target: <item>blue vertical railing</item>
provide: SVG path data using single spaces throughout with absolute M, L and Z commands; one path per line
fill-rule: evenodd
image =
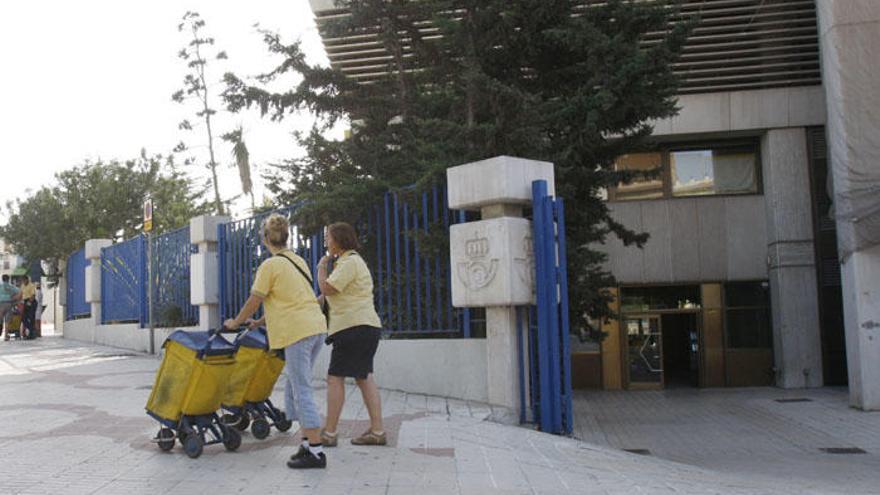
M 185 326 L 197 325 L 199 321 L 198 307 L 191 304 L 190 293 L 190 267 L 192 249 L 189 226 L 153 237 L 151 241 L 151 273 L 150 286 L 152 294 L 153 324 L 158 327 Z M 145 321 L 149 321 L 148 314 Z
M 221 319 L 234 317 L 250 295 L 250 291 L 259 264 L 272 254 L 262 245 L 260 228 L 263 220 L 271 213 L 278 213 L 290 218 L 298 206 L 295 205 L 245 219 L 218 225 L 218 246 L 220 287 L 219 294 L 219 306 Z M 324 252 L 323 232 L 308 236 L 302 235 L 298 227 L 291 223 L 289 244 L 291 248 L 309 264 L 313 277 L 313 287 L 317 292 L 316 266 Z
M 112 323 L 133 322 L 144 323 L 145 308 L 147 304 L 146 291 L 146 244 L 144 236 L 139 236 L 129 240 L 101 249 L 101 320 L 103 324 Z
M 368 213 L 370 227 L 365 236 L 367 243 L 373 244 L 368 261 L 372 264 L 376 295 L 376 306 L 386 332 L 398 335 L 417 334 L 442 334 L 469 338 L 471 334 L 471 310 L 453 308 L 451 304 L 451 278 L 448 247 L 442 239 L 448 239 L 449 226 L 464 221 L 464 213 L 448 209 L 445 185 L 437 185 L 426 191 L 420 191 L 410 188 L 385 193 L 380 204 Z
M 521 412 L 530 407 L 532 414 L 542 431 L 559 434 L 572 432 L 573 426 L 571 371 L 570 367 L 568 302 L 567 285 L 564 208 L 563 201 L 549 195 L 546 181 L 533 181 L 533 233 L 536 276 L 536 306 L 527 313 L 521 309 L 517 314 L 517 329 L 519 340 L 520 384 L 523 391 L 528 367 L 530 396 L 527 400 L 525 393 L 520 394 Z M 528 339 L 523 334 L 526 320 L 529 328 Z M 528 343 L 528 352 L 524 347 Z
M 85 301 L 85 271 L 87 262 L 84 249 L 79 249 L 68 257 L 65 273 L 66 279 L 66 319 L 70 320 L 88 317 L 91 312 L 91 305 Z
M 375 302 L 385 332 L 397 335 L 424 334 L 471 337 L 471 310 L 453 308 L 451 304 L 451 280 L 448 245 L 433 245 L 440 239 L 448 239 L 449 226 L 465 220 L 465 213 L 448 209 L 445 186 L 439 185 L 430 190 L 417 192 L 414 188 L 386 193 L 374 207 L 365 209 L 364 217 L 355 224 L 363 245 L 361 253 L 373 274 Z M 266 214 L 218 226 L 220 308 L 221 318 L 233 317 L 247 298 L 256 268 L 269 254 L 260 244 L 259 226 Z M 291 228 L 291 247 L 310 264 L 314 275 L 316 265 L 325 252 L 322 232 L 305 238 L 294 224 Z M 290 217 L 297 206 L 276 210 Z

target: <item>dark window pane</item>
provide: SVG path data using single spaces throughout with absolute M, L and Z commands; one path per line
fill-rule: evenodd
M 665 287 L 626 287 L 621 289 L 621 311 L 626 312 L 638 312 L 654 310 L 693 309 L 699 308 L 701 304 L 700 286 L 667 286 Z
M 770 312 L 769 308 L 760 308 L 758 309 L 727 309 L 726 314 L 726 329 L 728 344 L 728 348 L 772 348 L 772 329 Z
M 748 194 L 757 192 L 757 153 L 755 148 L 724 148 L 674 151 L 670 153 L 670 162 L 673 196 L 688 196 L 726 194 Z
M 770 306 L 769 293 L 769 284 L 765 281 L 760 282 L 734 282 L 725 284 L 725 301 L 727 307 L 760 306 Z
M 619 184 L 614 191 L 614 200 L 623 200 L 654 199 L 663 197 L 663 183 L 659 171 L 662 166 L 662 153 L 635 153 L 621 156 L 615 161 L 615 170 L 628 170 L 644 172 L 658 171 L 658 174 L 651 179 L 643 178 L 638 178 L 627 184 Z

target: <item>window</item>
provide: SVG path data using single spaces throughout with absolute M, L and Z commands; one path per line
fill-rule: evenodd
M 770 308 L 769 285 L 765 280 L 761 282 L 740 282 L 728 283 L 724 285 L 725 305 L 725 325 L 728 348 L 772 348 L 772 322 Z
M 3 263 L 3 269 L 5 270 L 9 270 L 10 268 L 10 264 L 9 260 L 4 260 Z
M 701 306 L 700 286 L 695 285 L 684 285 L 678 286 L 634 287 L 621 287 L 621 311 L 625 313 L 654 311 L 662 310 L 697 309 Z
M 615 170 L 622 171 L 628 170 L 646 172 L 657 170 L 660 174 L 653 177 L 637 177 L 627 184 L 622 183 L 609 191 L 609 199 L 617 201 L 719 195 L 757 194 L 759 190 L 758 146 L 756 140 L 726 144 L 698 146 L 671 146 L 655 152 L 621 155 L 615 163 Z
M 615 190 L 615 199 L 620 200 L 654 199 L 663 197 L 664 191 L 662 177 L 658 175 L 653 178 L 637 177 L 631 182 L 627 184 L 620 184 Z M 663 162 L 661 153 L 637 153 L 620 156 L 615 163 L 615 169 L 621 171 L 651 172 L 658 169 L 662 170 Z

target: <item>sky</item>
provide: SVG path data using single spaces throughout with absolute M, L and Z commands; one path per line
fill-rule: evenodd
M 250 0 L 246 2 L 222 0 L 155 0 L 148 2 L 97 0 L 30 0 L 1 3 L 0 20 L 0 141 L 3 157 L 0 167 L 0 206 L 53 183 L 54 173 L 82 164 L 86 160 L 134 159 L 143 147 L 150 153 L 167 153 L 184 137 L 196 153 L 207 153 L 201 127 L 188 137 L 176 127 L 183 118 L 191 117 L 194 111 L 171 101 L 170 95 L 181 86 L 187 67 L 176 55 L 188 40 L 176 27 L 186 10 L 198 11 L 206 22 L 205 33 L 216 38 L 216 46 L 229 54 L 228 66 L 217 66 L 209 77 L 217 82 L 227 69 L 246 76 L 268 71 L 279 60 L 269 55 L 254 25 L 279 32 L 287 43 L 300 39 L 311 62 L 328 63 L 307 0 Z M 312 120 L 307 116 L 294 117 L 280 124 L 267 121 L 253 113 L 217 116 L 218 134 L 242 124 L 250 152 L 258 204 L 264 191 L 259 175 L 265 164 L 300 153 L 289 134 L 295 129 L 309 129 Z M 223 161 L 219 181 L 223 198 L 240 194 L 240 181 L 228 148 L 217 149 L 218 159 Z M 242 200 L 233 209 L 241 217 L 250 202 Z M 205 170 L 190 169 L 196 176 L 207 177 Z M 5 223 L 7 213 L 4 205 L 0 223 Z

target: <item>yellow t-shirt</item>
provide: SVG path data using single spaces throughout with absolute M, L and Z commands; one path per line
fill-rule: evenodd
M 33 283 L 28 283 L 22 287 L 21 291 L 22 295 L 22 300 L 27 300 L 35 297 L 36 293 L 36 285 Z
M 328 333 L 331 334 L 354 326 L 365 325 L 381 328 L 381 321 L 374 308 L 373 283 L 372 277 L 364 260 L 355 251 L 346 251 L 336 260 L 332 272 L 327 278 L 327 282 L 340 293 L 326 296 L 330 308 Z
M 264 298 L 263 304 L 264 308 L 269 344 L 272 349 L 284 348 L 304 338 L 326 332 L 326 321 L 323 315 L 312 287 L 306 279 L 289 261 L 278 256 L 273 256 L 261 263 L 257 271 L 251 292 Z M 304 260 L 291 251 L 285 250 L 282 255 L 293 261 L 307 274 L 311 275 L 308 266 Z

